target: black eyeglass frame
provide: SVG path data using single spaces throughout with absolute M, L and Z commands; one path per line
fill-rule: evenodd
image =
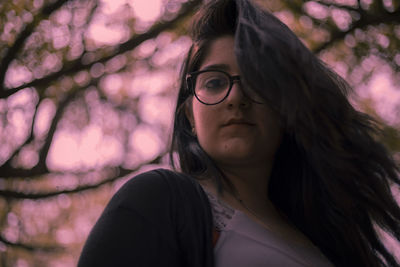
M 224 101 L 228 96 L 229 95 L 233 85 L 236 81 L 241 81 L 240 77 L 239 75 L 235 75 L 233 76 L 226 72 L 221 70 L 215 69 L 209 69 L 205 70 L 202 70 L 188 73 L 186 76 L 186 85 L 187 87 L 196 98 L 198 101 L 205 105 L 215 105 L 220 103 Z M 219 72 L 225 74 L 228 78 L 229 76 L 229 88 L 227 91 L 226 95 L 219 101 L 215 103 L 210 104 L 203 101 L 198 97 L 195 91 L 195 87 L 193 81 L 195 81 L 198 75 L 205 72 Z M 243 94 L 250 100 L 254 102 L 260 104 L 264 104 L 262 103 L 254 100 L 246 94 L 244 90 L 242 89 Z

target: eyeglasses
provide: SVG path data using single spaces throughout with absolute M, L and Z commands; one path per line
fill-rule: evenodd
M 232 76 L 226 72 L 219 70 L 200 70 L 202 71 L 191 72 L 186 75 L 186 80 L 187 86 L 192 92 L 194 94 L 198 101 L 206 105 L 215 105 L 220 103 L 226 99 L 231 91 L 232 87 L 235 82 L 240 82 L 240 76 L 236 75 Z M 253 90 L 243 90 L 242 86 L 242 91 L 245 96 L 252 101 L 256 103 L 261 104 L 265 103 L 265 100 L 258 94 Z

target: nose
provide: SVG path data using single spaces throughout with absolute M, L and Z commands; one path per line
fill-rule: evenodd
M 228 106 L 232 107 L 233 106 L 238 106 L 245 107 L 249 106 L 250 102 L 250 100 L 244 93 L 240 80 L 234 80 L 233 83 L 232 87 L 226 100 L 225 100 L 228 105 Z

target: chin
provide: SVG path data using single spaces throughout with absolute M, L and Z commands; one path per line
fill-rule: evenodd
M 239 138 L 241 139 L 236 139 L 230 140 L 222 144 L 221 151 L 225 151 L 230 153 L 247 154 L 251 153 L 259 149 L 257 145 L 252 142 L 254 139 L 249 140 L 243 139 Z
M 242 162 L 254 157 L 256 153 L 254 148 L 250 148 L 248 145 L 244 146 L 237 145 L 235 146 L 225 146 L 223 150 L 220 153 L 220 158 L 225 158 L 226 160 L 224 161 L 235 162 Z
M 246 142 L 242 142 L 242 139 L 241 142 L 229 142 L 225 143 L 220 146 L 215 146 L 212 151 L 207 151 L 212 158 L 218 162 L 225 164 L 235 164 L 239 165 L 246 164 L 253 164 L 256 162 L 260 162 L 268 161 L 273 155 L 271 147 L 263 147 L 259 144 L 255 144 L 250 141 Z M 272 153 L 268 153 L 269 150 Z

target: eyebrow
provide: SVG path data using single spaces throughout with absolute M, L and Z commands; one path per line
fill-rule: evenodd
M 202 68 L 201 70 L 205 70 L 214 69 L 227 71 L 230 70 L 230 66 L 227 64 L 210 64 L 212 65 L 208 65 Z

